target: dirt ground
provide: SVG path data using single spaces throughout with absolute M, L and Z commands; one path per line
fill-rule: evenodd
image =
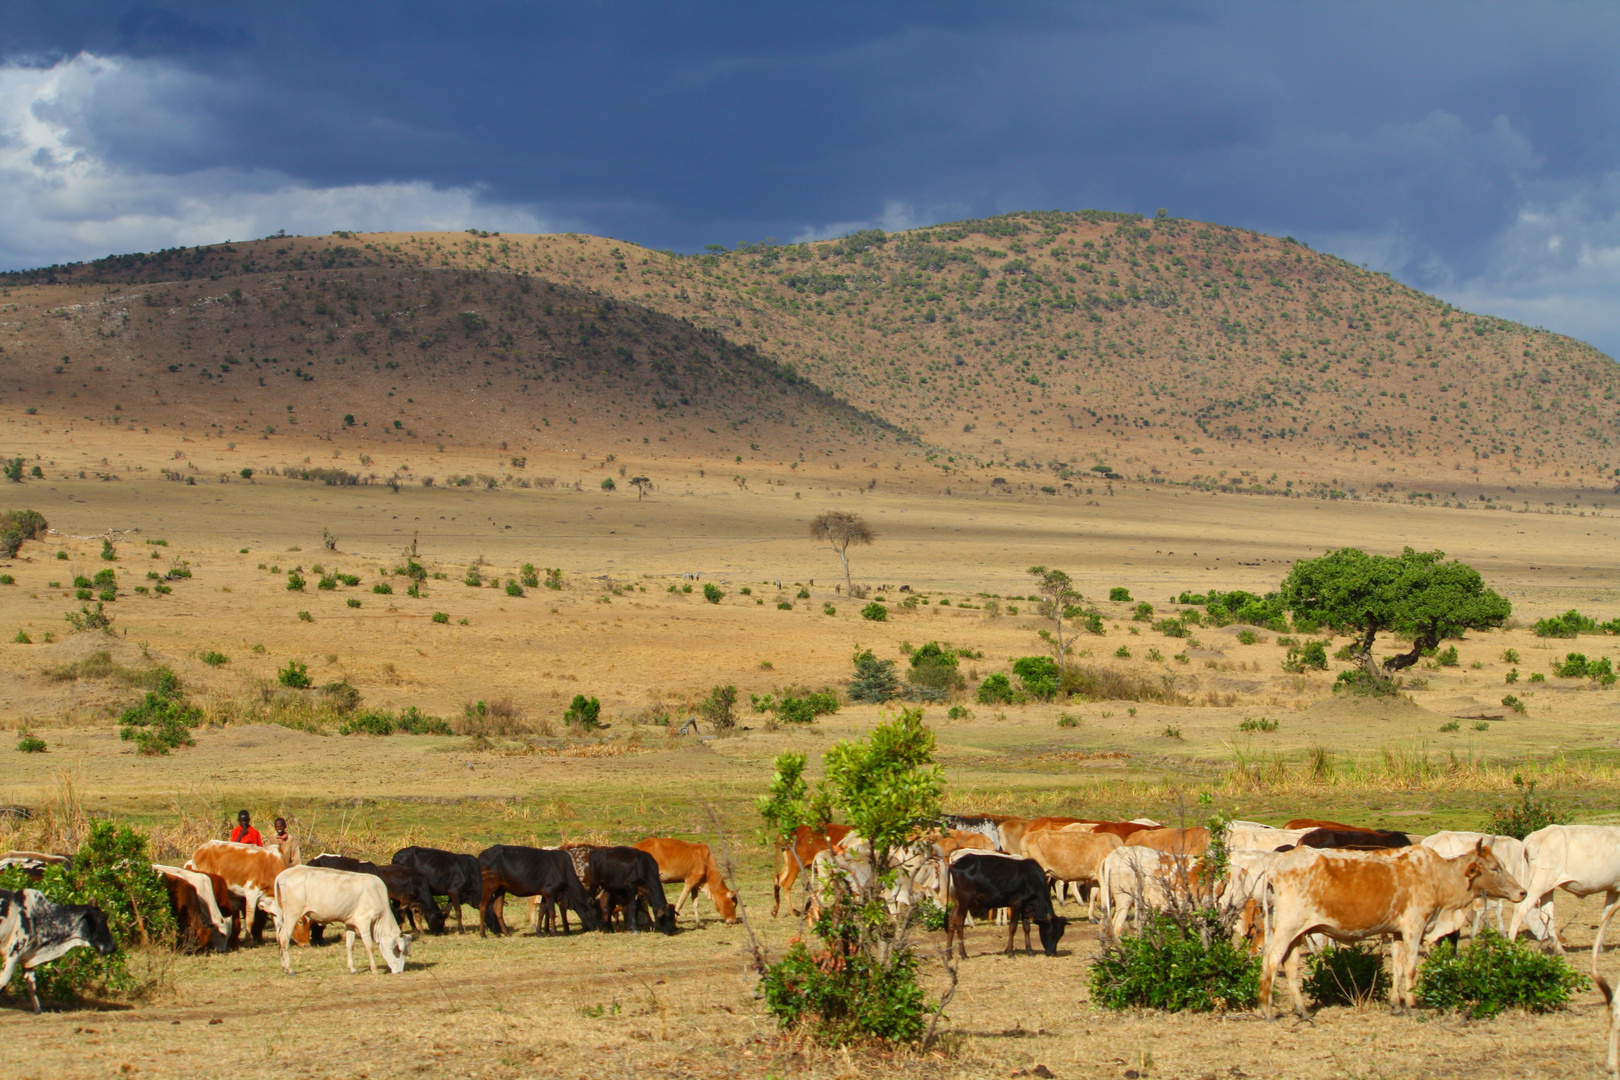
M 1126 487 L 1091 499 L 1039 501 L 858 491 L 838 475 L 752 470 L 747 487 L 696 465 L 646 498 L 600 491 L 598 462 L 530 462 L 530 470 L 584 478 L 583 490 L 334 487 L 264 476 L 250 483 L 188 485 L 147 478 L 35 482 L 4 494 L 45 514 L 57 533 L 0 568 L 0 630 L 32 641 L 0 645 L 0 723 L 43 736 L 48 754 L 0 753 L 0 802 L 41 807 L 71 786 L 88 811 L 164 829 L 215 830 L 238 805 L 291 818 L 309 854 L 320 847 L 381 857 L 413 841 L 475 851 L 487 843 L 691 835 L 733 853 L 756 930 L 770 949 L 784 948 L 794 920 L 769 918 L 768 853 L 754 841 L 753 803 L 782 749 L 820 750 L 869 729 L 881 710 L 851 705 L 811 726 L 771 731 L 748 697 L 795 686 L 842 685 L 857 646 L 904 664 L 903 645 L 939 640 L 983 653 L 963 673 L 976 679 L 1040 650 L 1026 567 L 1062 566 L 1106 615 L 1105 636 L 1078 635 L 1080 658 L 1173 683 L 1179 702 L 981 707 L 959 720 L 930 705 L 954 809 L 1200 817 L 1203 791 L 1230 815 L 1276 822 L 1306 813 L 1415 830 L 1478 826 L 1521 768 L 1581 821 L 1614 823 L 1620 693 L 1551 675 L 1566 650 L 1620 658 L 1614 638 L 1535 639 L 1528 623 L 1574 606 L 1602 620 L 1620 615 L 1615 518 L 1210 495 Z M 273 946 L 220 957 L 139 957 L 161 976 L 147 1001 L 36 1017 L 0 1007 L 0 1057 L 17 1076 L 174 1075 L 182 1070 L 306 1076 L 997 1076 L 1043 1066 L 1057 1077 L 1600 1076 L 1606 1020 L 1593 991 L 1563 1014 L 1478 1022 L 1328 1008 L 1314 1022 L 1102 1013 L 1089 1006 L 1084 981 L 1096 931 L 1075 923 L 1058 958 L 993 956 L 994 932 L 976 931 L 940 1050 L 892 1057 L 822 1052 L 779 1038 L 753 990 L 745 928 L 686 922 L 677 937 L 422 938 L 404 976 L 347 976 L 339 949 L 300 950 L 296 979 L 281 976 Z M 1385 552 L 1438 547 L 1473 564 L 1514 603 L 1518 627 L 1458 642 L 1460 666 L 1414 672 L 1426 682 L 1402 702 L 1351 705 L 1329 694 L 1332 673 L 1288 675 L 1274 632 L 1242 645 L 1235 626 L 1166 639 L 1107 596 L 1118 585 L 1167 614 L 1180 590 L 1274 590 L 1293 561 L 1348 542 Z M 197 729 L 197 745 L 158 759 L 135 756 L 112 719 L 138 692 L 116 680 L 52 676 L 102 649 L 128 668 L 167 662 L 210 711 L 257 699 L 288 661 L 304 662 L 317 685 L 347 679 L 371 706 L 459 717 L 468 703 L 510 697 L 537 733 L 525 738 L 339 736 L 244 722 Z M 866 622 L 843 594 L 838 557 L 806 539 L 806 521 L 828 506 L 859 511 L 879 530 L 876 544 L 850 552 L 857 582 L 883 587 L 889 620 Z M 743 729 L 730 738 L 671 734 L 661 723 L 719 682 L 738 686 Z M 112 635 L 67 633 L 74 576 L 110 566 L 120 579 Z M 595 736 L 566 738 L 560 715 L 574 693 L 599 696 L 610 727 Z M 503 587 L 523 563 L 562 568 L 565 588 L 509 596 Z M 392 571 L 413 541 L 431 576 L 416 599 Z M 1303 784 L 1297 764 L 1317 745 L 1339 762 L 1333 783 Z M 1571 941 L 1589 943 L 1597 908 L 1561 899 Z M 192 571 L 167 596 L 133 591 L 180 562 Z M 356 586 L 319 590 L 316 566 L 361 577 Z M 106 529 L 124 530 L 114 563 L 99 558 Z M 1275 732 L 1241 732 L 1248 718 L 1276 719 Z M 289 592 L 287 572 L 301 566 L 307 588 Z M 1500 704 L 1509 689 L 1527 704 L 1523 715 Z M 704 602 L 702 583 L 721 584 L 721 603 Z M 481 588 L 462 581 L 480 559 Z

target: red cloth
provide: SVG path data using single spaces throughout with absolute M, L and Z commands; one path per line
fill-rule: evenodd
M 230 838 L 232 842 L 262 846 L 262 838 L 257 829 L 251 826 L 243 826 L 239 825 L 233 829 Z

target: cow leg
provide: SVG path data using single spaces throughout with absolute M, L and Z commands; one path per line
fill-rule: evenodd
M 1597 930 L 1593 946 L 1592 961 L 1592 975 L 1595 982 L 1599 982 L 1601 978 L 1598 969 L 1598 961 L 1601 953 L 1606 930 L 1617 909 L 1620 905 L 1620 890 L 1611 889 L 1606 892 L 1603 915 Z
M 1609 1003 L 1610 1013 L 1610 1025 L 1608 1041 L 1607 1066 L 1612 1075 L 1620 1075 L 1620 994 Z
M 347 958 L 348 973 L 353 974 L 357 973 L 354 965 L 353 956 L 353 948 L 356 935 L 353 927 L 345 924 L 345 943 Z
M 1284 961 L 1284 971 L 1289 983 L 1292 1003 L 1296 1015 L 1303 1019 L 1309 1019 L 1309 1012 L 1302 986 L 1302 974 L 1304 951 L 1296 947 Z
M 1550 895 L 1554 892 L 1560 883 L 1555 876 L 1556 872 L 1547 872 L 1537 870 L 1532 872 L 1530 884 L 1526 886 L 1526 896 L 1516 907 L 1509 931 L 1509 940 L 1516 940 L 1519 930 L 1524 924 L 1532 908 L 1541 908 Z M 1560 955 L 1564 953 L 1564 945 L 1549 919 L 1549 938 Z
M 1273 928 L 1264 952 L 1258 986 L 1258 1007 L 1263 1018 L 1270 1020 L 1275 1018 L 1275 1011 L 1273 1007 L 1274 983 L 1277 973 L 1296 950 L 1298 934 L 1293 926 L 1279 925 Z
M 359 924 L 359 936 L 366 949 L 370 973 L 373 975 L 377 974 L 377 968 L 374 947 L 374 939 L 372 923 L 367 922 Z
M 32 1009 L 35 1014 L 41 1014 L 41 1007 L 37 992 L 36 977 L 34 971 L 30 969 L 25 969 L 25 980 L 28 988 Z
M 1014 955 L 1015 949 L 1015 938 L 1018 926 L 1018 920 L 1013 918 L 1008 921 L 1009 934 L 1005 951 L 1006 955 L 1010 956 Z
M 296 924 L 294 920 L 284 919 L 276 930 L 276 937 L 281 957 L 281 962 L 285 973 L 289 975 L 295 974 L 291 961 L 291 947 L 293 934 Z

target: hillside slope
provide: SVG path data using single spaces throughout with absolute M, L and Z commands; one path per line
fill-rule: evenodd
M 875 230 L 811 244 L 761 244 L 689 258 L 581 235 L 379 234 L 286 238 L 120 258 L 9 277 L 64 288 L 260 273 L 316 275 L 343 268 L 375 274 L 417 268 L 476 270 L 484 281 L 526 275 L 594 291 L 690 321 L 783 363 L 823 388 L 910 431 L 941 451 L 932 459 L 943 478 L 1018 465 L 1068 471 L 1106 465 L 1130 476 L 1244 489 L 1355 485 L 1400 490 L 1493 486 L 1611 487 L 1620 461 L 1620 366 L 1580 341 L 1492 318 L 1467 315 L 1431 297 L 1296 243 L 1216 225 L 1085 211 L 1023 213 L 885 235 Z M 515 361 L 530 347 L 516 339 L 494 341 L 496 355 Z M 332 329 L 351 336 L 366 312 L 332 315 Z

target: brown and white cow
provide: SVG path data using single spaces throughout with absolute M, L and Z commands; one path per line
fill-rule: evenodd
M 287 868 L 279 853 L 273 849 L 221 840 L 210 840 L 201 845 L 185 864 L 185 869 L 217 875 L 223 878 L 231 893 L 244 900 L 243 923 L 250 928 L 255 943 L 262 942 L 262 925 L 255 916 L 261 909 L 279 924 L 280 918 L 274 898 L 274 883 L 278 875 Z
M 1110 923 L 1112 933 L 1116 938 L 1122 933 L 1126 920 L 1134 915 L 1139 922 L 1149 910 L 1162 910 L 1176 903 L 1199 903 L 1208 899 L 1204 868 L 1199 857 L 1185 854 L 1170 854 L 1153 847 L 1127 844 L 1115 849 L 1104 858 L 1099 877 L 1099 890 L 1103 896 L 1104 919 Z
M 380 949 L 389 973 L 402 973 L 411 942 L 410 936 L 402 934 L 390 908 L 387 887 L 381 879 L 372 874 L 301 865 L 283 870 L 274 881 L 274 901 L 281 915 L 277 931 L 277 940 L 285 973 L 293 974 L 290 949 L 294 926 L 306 918 L 312 923 L 342 922 L 345 927 L 345 943 L 349 973 L 354 974 L 353 943 L 357 934 L 365 945 L 372 974 L 378 972 L 373 945 Z
M 808 868 L 817 854 L 844 840 L 851 830 L 849 826 L 828 822 L 820 831 L 807 825 L 797 826 L 788 841 L 777 841 L 777 867 L 774 884 L 773 917 L 778 916 L 783 895 L 788 894 L 790 911 L 794 911 L 791 898 L 791 889 L 800 874 Z
M 1285 968 L 1296 1013 L 1307 1015 L 1300 977 L 1301 959 L 1299 944 L 1307 935 L 1318 934 L 1346 943 L 1393 935 L 1390 1002 L 1393 1008 L 1416 1006 L 1414 988 L 1420 946 L 1431 927 L 1454 911 L 1469 909 L 1478 897 L 1489 896 L 1519 902 L 1526 892 L 1482 842 L 1471 852 L 1449 860 L 1422 846 L 1380 851 L 1348 851 L 1299 848 L 1282 854 L 1268 872 L 1273 915 L 1258 986 L 1261 1015 L 1271 1018 L 1273 981 L 1280 966 Z
M 234 917 L 223 912 L 217 902 L 214 879 L 203 873 L 155 863 L 151 866 L 163 879 L 168 890 L 180 933 L 180 946 L 201 952 L 211 950 L 222 953 L 227 951 L 235 928 Z
M 705 888 L 719 916 L 729 925 L 736 922 L 737 894 L 725 882 L 708 844 L 671 838 L 649 837 L 636 843 L 634 847 L 653 856 L 659 867 L 661 883 L 666 884 L 680 882 L 684 886 L 675 905 L 676 915 L 680 914 L 688 897 L 692 899 L 695 917 L 701 926 L 701 917 L 698 911 L 698 892 Z

